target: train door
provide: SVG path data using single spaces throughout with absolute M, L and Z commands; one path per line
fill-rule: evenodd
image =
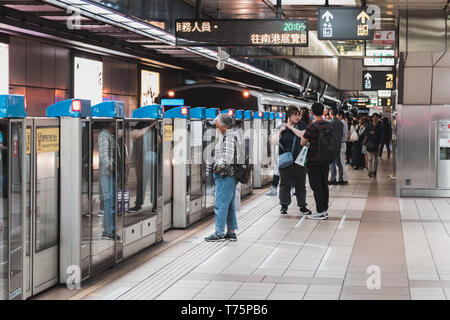
M 123 246 L 122 238 L 123 218 L 122 208 L 118 208 L 122 203 L 124 176 L 124 153 L 125 151 L 123 143 L 123 119 L 92 119 L 91 147 L 92 159 L 91 188 L 91 193 L 90 242 L 90 256 L 91 274 L 97 273 L 113 265 L 117 262 L 121 260 L 123 256 L 122 252 Z
M 23 231 L 23 213 L 24 199 L 23 178 L 24 174 L 23 167 L 24 142 L 23 119 L 0 119 L 0 231 L 0 300 L 17 300 L 22 299 L 23 295 L 22 284 L 23 273 L 22 262 L 23 239 L 22 235 Z
M 215 195 L 215 185 L 213 177 L 213 166 L 214 160 L 212 156 L 213 154 L 215 137 L 216 135 L 216 129 L 214 124 L 214 120 L 219 113 L 219 109 L 215 108 L 208 108 L 205 112 L 205 119 L 203 123 L 204 138 L 203 147 L 204 160 L 205 186 L 205 212 L 210 212 L 214 209 Z
M 59 135 L 60 125 L 58 119 L 37 118 L 27 119 L 26 138 L 27 142 L 26 161 L 26 216 L 25 220 L 26 224 L 25 281 L 25 296 L 30 297 L 58 283 L 59 223 L 59 172 L 60 142 Z

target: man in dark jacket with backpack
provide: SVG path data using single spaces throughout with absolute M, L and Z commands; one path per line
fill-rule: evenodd
M 328 180 L 329 166 L 334 160 L 338 149 L 332 131 L 331 125 L 326 121 L 322 120 L 322 116 L 324 108 L 323 104 L 319 103 L 314 103 L 311 108 L 313 116 L 313 122 L 307 128 L 301 141 L 302 146 L 310 144 L 307 156 L 307 161 L 308 173 L 310 185 L 313 191 L 316 204 L 317 212 L 308 216 L 309 219 L 318 220 L 324 220 L 328 219 L 328 207 L 329 197 Z

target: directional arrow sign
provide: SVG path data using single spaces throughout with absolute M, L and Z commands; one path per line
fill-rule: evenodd
M 391 71 L 362 71 L 362 78 L 363 90 L 396 90 L 395 72 Z
M 368 14 L 364 11 L 363 11 L 357 16 L 357 20 L 361 20 L 361 23 L 366 24 L 366 20 L 369 20 L 370 18 Z
M 318 40 L 374 40 L 374 29 L 368 29 L 370 16 L 367 12 L 367 8 L 335 8 L 324 7 L 319 8 L 318 17 Z M 325 23 L 330 24 L 325 27 L 322 27 Z M 365 30 L 367 32 L 361 32 L 361 30 Z
M 322 15 L 322 19 L 325 19 L 328 24 L 329 20 L 334 18 L 334 17 L 328 10 Z

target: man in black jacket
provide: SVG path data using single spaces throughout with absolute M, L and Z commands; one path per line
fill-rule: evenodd
M 380 121 L 380 117 L 378 113 L 374 113 L 372 117 L 372 121 L 367 125 L 363 135 L 367 137 L 367 145 L 368 163 L 369 177 L 376 177 L 377 170 L 378 166 L 378 160 L 379 148 L 383 145 L 384 139 L 384 131 L 382 123 Z

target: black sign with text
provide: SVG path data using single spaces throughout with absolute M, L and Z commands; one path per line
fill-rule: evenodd
M 252 19 L 246 20 L 240 19 L 207 20 L 201 19 L 176 19 L 176 46 L 288 46 L 307 47 L 309 42 L 309 27 L 307 19 L 272 20 Z
M 323 7 L 319 9 L 318 16 L 318 40 L 373 40 L 374 31 L 371 27 L 373 24 L 371 20 L 371 16 L 367 13 L 367 8 L 362 7 L 358 8 L 333 8 Z
M 396 90 L 396 76 L 395 72 L 389 71 L 363 71 L 362 76 L 363 90 Z

